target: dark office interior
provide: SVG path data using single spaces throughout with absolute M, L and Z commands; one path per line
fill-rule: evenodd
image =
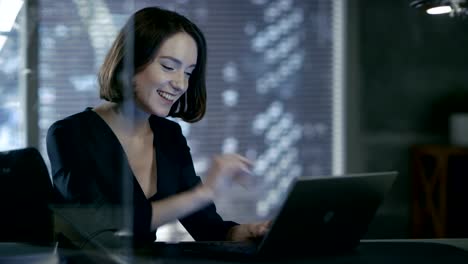
M 416 165 L 412 155 L 415 147 L 425 145 L 451 146 L 450 131 L 450 116 L 456 113 L 466 113 L 468 93 L 467 76 L 463 74 L 468 66 L 465 62 L 466 37 L 462 32 L 467 23 L 466 19 L 452 18 L 448 16 L 431 16 L 414 8 L 410 8 L 407 1 L 356 1 L 355 6 L 350 7 L 351 17 L 356 18 L 353 24 L 355 34 L 348 34 L 351 51 L 348 67 L 348 111 L 358 118 L 348 118 L 349 128 L 353 130 L 354 140 L 348 140 L 350 150 L 348 164 L 350 170 L 367 171 L 387 169 L 397 169 L 401 174 L 387 202 L 389 217 L 383 212 L 382 223 L 376 218 L 368 233 L 377 237 L 411 237 L 411 203 L 414 198 L 412 183 L 414 171 Z M 466 184 L 466 169 L 460 167 L 457 178 L 460 184 Z M 466 237 L 466 228 L 462 225 L 457 236 Z M 455 210 L 466 220 L 466 215 L 462 207 Z M 462 192 L 454 195 L 464 201 L 468 198 Z

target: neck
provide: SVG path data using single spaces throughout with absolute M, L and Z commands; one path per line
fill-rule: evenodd
M 142 110 L 136 106 L 134 102 L 129 102 L 125 101 L 122 104 L 108 103 L 108 109 L 113 121 L 116 126 L 121 132 L 131 136 L 141 135 L 150 132 L 149 119 L 150 115 Z

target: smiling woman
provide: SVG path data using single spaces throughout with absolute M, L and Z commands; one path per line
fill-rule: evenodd
M 147 112 L 150 112 L 156 115 L 164 117 L 168 115 L 172 106 L 188 89 L 190 76 L 196 64 L 197 58 L 197 45 L 191 36 L 186 33 L 180 32 L 169 38 L 163 43 L 152 63 L 147 66 L 144 70 L 135 75 L 134 81 L 135 91 L 134 89 L 136 103 Z
M 105 0 L 95 1 L 71 1 L 40 0 L 38 10 L 41 20 L 38 26 L 41 33 L 37 42 L 39 53 L 39 99 L 38 104 L 42 153 L 46 155 L 45 138 L 47 130 L 55 121 L 102 102 L 96 94 L 99 89 L 96 76 L 114 40 L 130 15 L 135 11 L 150 5 L 157 5 L 184 15 L 202 29 L 208 44 L 208 62 L 206 66 L 206 112 L 201 121 L 191 124 L 179 118 L 168 118 L 179 123 L 190 147 L 196 172 L 203 178 L 210 166 L 211 157 L 218 153 L 240 153 L 255 161 L 256 184 L 247 189 L 235 187 L 216 201 L 217 211 L 226 219 L 232 219 L 239 222 L 248 222 L 266 219 L 273 215 L 284 183 L 301 175 L 328 175 L 336 171 L 334 167 L 342 167 L 334 157 L 342 155 L 338 139 L 343 131 L 333 125 L 344 120 L 338 116 L 341 99 L 339 84 L 344 83 L 333 79 L 343 68 L 339 62 L 343 58 L 335 47 L 341 45 L 335 29 L 344 29 L 335 17 L 342 17 L 333 5 L 342 1 L 317 0 L 273 1 L 221 1 L 217 0 L 189 1 L 142 0 L 120 1 Z M 158 239 L 166 241 L 192 240 L 176 220 L 164 234 L 165 228 L 158 228 Z M 140 46 L 138 52 L 147 54 L 153 51 Z M 193 73 L 189 82 L 200 80 Z M 133 60 L 128 59 L 128 72 Z M 198 94 L 194 99 L 203 98 Z
M 129 20 L 117 37 L 104 61 L 99 74 L 100 94 L 101 98 L 114 103 L 130 102 L 135 93 L 145 97 L 151 95 L 141 90 L 143 89 L 166 92 L 169 97 L 172 93 L 166 90 L 159 86 L 171 86 L 178 90 L 192 88 L 185 92 L 177 93 L 181 96 L 180 101 L 176 99 L 168 116 L 179 117 L 188 122 L 196 122 L 203 117 L 206 107 L 206 88 L 205 79 L 206 57 L 206 41 L 201 31 L 191 22 L 182 15 L 180 21 L 167 21 L 168 15 L 151 16 L 144 8 L 133 20 Z M 133 47 L 133 58 L 124 56 L 124 52 Z M 126 64 L 133 59 L 133 67 Z M 161 113 L 164 118 L 169 113 Z M 152 85 L 150 89 L 146 89 L 148 85 Z M 155 25 L 161 26 L 156 30 Z M 193 78 L 188 78 L 193 73 Z M 137 97 L 137 103 L 141 98 Z M 131 36 L 135 36 L 132 40 Z
M 58 194 L 57 201 L 72 204 L 124 204 L 123 195 L 128 192 L 132 194 L 133 216 L 133 238 L 136 243 L 149 243 L 155 241 L 155 231 L 161 225 L 179 219 L 195 240 L 246 240 L 260 236 L 266 231 L 263 224 L 239 224 L 221 219 L 212 201 L 233 184 L 243 182 L 250 176 L 251 162 L 240 155 L 232 154 L 215 156 L 203 182 L 195 173 L 190 150 L 178 124 L 165 118 L 167 116 L 178 117 L 189 122 L 199 121 L 205 115 L 206 103 L 205 70 L 206 64 L 206 44 L 204 36 L 198 27 L 186 18 L 174 12 L 154 7 L 148 7 L 136 12 L 128 21 L 117 37 L 104 61 L 99 74 L 100 96 L 107 102 L 55 122 L 49 129 L 47 137 L 47 148 L 52 168 L 53 182 Z M 133 66 L 126 63 L 133 60 Z M 129 46 L 134 52 L 128 53 Z

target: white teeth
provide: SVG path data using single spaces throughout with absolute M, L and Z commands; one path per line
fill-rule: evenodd
M 159 95 L 165 99 L 170 101 L 174 101 L 176 97 L 176 96 L 170 94 L 162 91 L 157 91 Z

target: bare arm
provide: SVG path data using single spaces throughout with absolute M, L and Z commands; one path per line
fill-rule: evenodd
M 226 155 L 216 156 L 213 160 L 207 176 L 204 182 L 199 184 L 192 188 L 163 200 L 152 202 L 152 210 L 151 229 L 154 230 L 160 226 L 168 222 L 185 217 L 197 211 L 210 204 L 215 196 L 222 194 L 222 191 L 228 188 L 235 182 L 243 182 L 250 173 L 249 167 L 251 163 L 243 157 L 236 154 L 228 154 Z
M 182 218 L 195 212 L 211 203 L 213 199 L 213 192 L 201 184 L 193 189 L 180 193 L 159 201 L 154 201 L 151 205 L 152 209 L 151 230 L 154 231 L 160 226 L 177 219 Z

